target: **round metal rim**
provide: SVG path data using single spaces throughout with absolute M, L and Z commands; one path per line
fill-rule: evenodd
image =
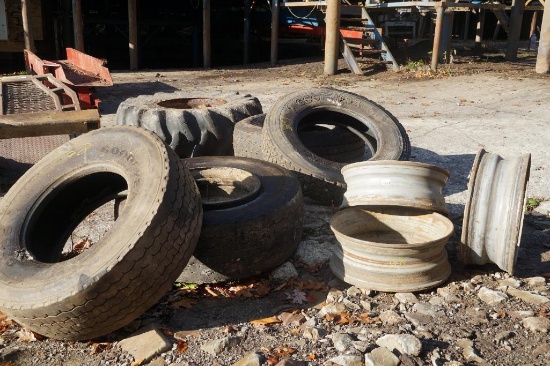
M 335 249 L 330 261 L 330 268 L 335 275 L 346 282 L 358 286 L 380 291 L 397 292 L 407 292 L 424 290 L 438 285 L 446 281 L 451 272 L 445 245 L 454 230 L 454 226 L 450 220 L 439 213 L 411 208 L 362 206 L 343 209 L 334 215 L 331 221 L 331 227 L 339 243 Z M 353 215 L 356 210 L 381 213 L 388 218 L 395 215 L 400 211 L 408 211 L 414 214 L 430 217 L 434 220 L 438 220 L 442 226 L 437 239 L 411 244 L 394 244 L 371 242 L 353 237 L 342 232 L 334 225 L 336 220 L 344 219 L 346 215 Z M 434 221 L 426 220 L 426 225 L 432 225 Z
M 508 273 L 513 274 L 517 256 L 517 248 L 519 247 L 523 225 L 523 214 L 527 184 L 528 184 L 531 161 L 531 154 L 526 154 L 510 159 L 503 159 L 500 155 L 489 153 L 483 149 L 479 149 L 473 164 L 468 185 L 468 195 L 465 207 L 459 255 L 462 262 L 466 264 L 480 264 L 493 263 Z M 503 210 L 501 205 L 495 208 L 499 203 L 491 199 L 493 195 L 482 191 L 484 186 L 493 184 L 493 180 L 488 180 L 480 170 L 484 167 L 484 161 L 490 158 L 495 159 L 495 166 L 499 166 L 503 162 L 516 161 L 515 179 L 507 185 L 499 180 L 497 186 L 502 191 L 512 188 L 512 193 L 509 197 L 507 209 Z M 505 227 L 505 241 L 494 241 L 490 233 L 499 231 L 501 227 Z M 474 233 L 480 231 L 488 235 L 480 235 L 484 240 L 476 240 Z M 487 217 L 491 212 L 492 208 L 498 218 L 494 219 Z M 480 205 L 475 202 L 477 197 L 484 198 L 484 202 Z M 479 207 L 488 210 L 485 216 Z M 491 222 L 495 222 L 493 229 L 485 227 L 491 226 Z M 494 194 L 498 197 L 502 197 L 502 194 Z
M 347 186 L 341 207 L 370 205 L 375 206 L 396 206 L 417 208 L 441 213 L 447 216 L 448 212 L 442 191 L 450 175 L 447 170 L 433 165 L 423 163 L 404 161 L 364 161 L 344 166 L 341 171 Z M 357 180 L 363 174 L 365 181 L 358 184 Z M 388 171 L 386 178 L 383 171 L 386 167 Z M 410 185 L 405 189 L 403 184 Z

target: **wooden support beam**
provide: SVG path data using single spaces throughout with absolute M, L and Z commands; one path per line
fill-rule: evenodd
M 203 66 L 207 69 L 211 67 L 211 7 L 210 0 L 203 0 Z
M 517 54 L 520 38 L 521 28 L 523 19 L 523 15 L 525 6 L 525 0 L 513 0 L 512 4 L 512 8 L 510 18 L 510 26 L 508 34 L 508 38 L 507 49 L 505 57 L 506 60 L 511 61 L 517 59 Z
M 279 27 L 279 11 L 280 7 L 279 4 L 279 0 L 272 0 L 272 5 L 271 36 L 271 65 L 274 66 L 276 65 L 278 57 L 278 49 Z
M 340 24 L 341 4 L 340 0 L 327 0 L 326 19 L 325 18 L 326 27 L 325 51 L 324 68 L 324 74 L 328 75 L 332 75 L 336 74 L 338 66 L 338 59 L 340 39 Z
M 90 110 L 68 111 L 50 111 L 31 113 L 12 114 L 0 116 L 0 139 L 41 136 L 50 135 L 57 135 L 79 133 L 83 133 L 100 128 L 100 118 L 97 109 L 88 109 Z
M 475 49 L 480 50 L 482 45 L 483 33 L 485 22 L 485 13 L 486 13 L 485 9 L 479 10 L 478 17 L 476 28 L 475 47 Z
M 82 13 L 81 0 L 72 0 L 73 25 L 74 35 L 74 48 L 79 51 L 84 52 L 84 41 L 83 22 Z
M 25 49 L 29 50 L 34 53 L 35 52 L 34 39 L 32 33 L 32 29 L 29 22 L 28 10 L 29 0 L 21 0 L 21 6 L 22 18 L 24 34 Z
M 128 14 L 129 36 L 129 46 L 130 66 L 130 70 L 138 70 L 138 34 L 137 11 L 137 0 L 128 0 Z
M 545 10 L 543 14 L 541 26 L 539 43 L 536 66 L 536 73 L 550 73 L 550 1 L 545 4 Z
M 434 35 L 434 39 L 432 52 L 431 69 L 435 71 L 438 66 L 440 55 L 440 48 L 441 38 L 443 27 L 443 22 L 444 8 L 440 4 L 435 5 L 437 15 L 436 20 Z

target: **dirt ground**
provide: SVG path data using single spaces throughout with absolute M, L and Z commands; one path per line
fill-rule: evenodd
M 65 342 L 40 338 L 0 315 L 0 365 L 207 365 L 314 365 L 363 365 L 378 346 L 377 342 L 386 334 L 412 335 L 420 342 L 421 350 L 417 354 L 397 350 L 393 352 L 398 361 L 386 359 L 376 365 L 550 365 L 550 343 L 547 334 L 550 329 L 550 289 L 550 214 L 531 210 L 527 212 L 515 274 L 511 276 L 494 265 L 467 268 L 457 260 L 469 169 L 479 148 L 510 155 L 532 153 L 531 181 L 526 195 L 542 203 L 550 201 L 550 186 L 548 172 L 550 168 L 548 100 L 550 93 L 550 76 L 534 74 L 534 53 L 525 50 L 517 63 L 504 63 L 498 49 L 479 55 L 462 49 L 451 63 L 434 73 L 417 61 L 406 64 L 400 72 L 384 71 L 375 66 L 363 76 L 352 75 L 342 62 L 338 75 L 329 77 L 322 74 L 323 64 L 318 60 L 280 63 L 277 67 L 258 65 L 212 70 L 113 72 L 114 86 L 100 91 L 102 126 L 112 125 L 118 104 L 128 97 L 180 90 L 214 95 L 227 91 L 237 91 L 257 96 L 266 111 L 282 95 L 301 88 L 322 86 L 348 90 L 372 99 L 393 113 L 406 128 L 412 143 L 412 160 L 438 165 L 452 172 L 445 194 L 456 231 L 447 245 L 452 271 L 449 280 L 437 288 L 410 295 L 398 295 L 355 288 L 335 278 L 326 263 L 336 242 L 329 226 L 330 218 L 336 209 L 306 202 L 306 216 L 302 244 L 289 263 L 298 271 L 294 278 L 277 283 L 272 274 L 236 283 L 196 286 L 178 285 L 156 305 L 127 327 L 117 332 L 89 342 Z M 164 335 L 169 348 L 145 362 L 121 350 L 121 344 L 135 331 L 152 324 Z M 488 289 L 502 293 L 500 301 L 490 301 L 483 295 Z M 221 348 L 213 345 L 213 340 L 223 340 Z M 541 296 L 535 301 L 525 293 Z

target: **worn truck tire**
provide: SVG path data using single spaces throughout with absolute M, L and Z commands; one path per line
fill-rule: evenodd
M 311 152 L 328 160 L 344 163 L 349 163 L 358 162 L 364 160 L 366 155 L 365 146 L 365 142 L 360 138 L 348 130 L 337 126 L 333 126 L 318 124 L 298 132 L 301 141 Z M 262 144 L 262 129 L 266 114 L 261 114 L 252 116 L 238 122 L 235 126 L 233 137 L 233 147 L 235 156 L 263 159 Z
M 327 121 L 337 126 L 347 128 L 365 141 L 372 153 L 370 160 L 408 160 L 410 153 L 410 143 L 406 132 L 398 120 L 382 107 L 364 97 L 348 92 L 324 88 L 316 88 L 289 94 L 277 101 L 267 113 L 263 129 L 262 149 L 266 160 L 273 162 L 295 172 L 300 180 L 304 195 L 324 204 L 341 204 L 345 183 L 340 170 L 345 164 L 327 160 L 311 152 L 300 140 L 299 131 L 320 121 Z
M 116 124 L 141 126 L 154 132 L 173 149 L 180 157 L 203 156 L 216 156 L 233 155 L 233 131 L 235 123 L 250 116 L 262 113 L 262 108 L 258 99 L 247 94 L 243 95 L 238 93 L 226 93 L 215 96 L 196 93 L 192 95 L 182 92 L 173 93 L 157 93 L 153 95 L 145 95 L 127 99 L 119 105 L 116 115 Z
M 104 335 L 129 323 L 157 302 L 170 288 L 191 256 L 199 236 L 202 214 L 199 192 L 192 177 L 175 153 L 150 131 L 134 127 L 113 127 L 91 132 L 69 141 L 47 155 L 29 170 L 10 190 L 0 202 L 0 310 L 35 332 L 55 339 L 84 340 Z M 88 215 L 120 192 L 126 192 L 127 199 L 120 214 L 109 231 L 88 249 L 69 259 L 62 256 L 67 238 L 79 223 Z
M 246 278 L 271 270 L 286 261 L 295 251 L 301 239 L 304 215 L 304 209 L 299 181 L 287 170 L 269 162 L 239 157 L 200 157 L 186 159 L 185 163 L 195 178 L 201 192 L 204 212 L 201 234 L 193 256 L 179 277 L 177 281 L 195 283 L 209 283 Z

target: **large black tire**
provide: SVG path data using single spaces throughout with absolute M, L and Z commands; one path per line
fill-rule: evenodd
M 157 93 L 153 95 L 144 95 L 126 100 L 119 105 L 116 115 L 116 124 L 141 126 L 154 132 L 173 149 L 180 157 L 213 156 L 233 155 L 233 148 L 232 144 L 234 124 L 239 121 L 250 116 L 262 113 L 262 108 L 258 99 L 247 94 L 243 95 L 238 93 L 226 93 L 215 96 L 198 93 L 191 94 L 180 92 L 173 93 Z
M 253 159 L 234 157 L 201 157 L 186 159 L 185 163 L 197 180 L 203 199 L 204 216 L 200 238 L 193 256 L 177 280 L 181 282 L 200 283 L 209 283 L 246 278 L 268 271 L 278 266 L 292 256 L 300 241 L 303 227 L 304 209 L 299 181 L 287 170 L 274 164 Z M 213 192 L 212 188 L 224 181 L 239 185 L 241 183 L 249 186 L 246 192 L 253 192 L 248 196 L 234 201 L 209 203 L 206 197 L 209 191 Z M 252 176 L 244 179 L 237 177 L 239 170 Z M 259 189 L 254 190 L 250 181 L 256 181 Z
M 13 186 L 0 203 L 0 304 L 2 311 L 35 332 L 56 339 L 85 340 L 104 335 L 129 323 L 157 302 L 170 288 L 191 256 L 199 236 L 202 214 L 199 192 L 189 171 L 183 167 L 179 158 L 153 132 L 133 127 L 116 127 L 94 131 L 69 141 L 47 155 L 34 166 Z M 110 230 L 87 250 L 72 258 L 63 260 L 62 254 L 66 239 L 78 224 L 90 213 L 121 192 L 127 192 L 127 199 L 122 211 Z
M 318 124 L 298 132 L 301 141 L 311 152 L 328 160 L 344 163 L 349 163 L 358 162 L 364 160 L 366 155 L 365 146 L 365 142 L 360 138 L 348 130 L 337 126 L 327 126 Z M 262 129 L 266 114 L 260 114 L 252 116 L 238 122 L 235 126 L 233 137 L 234 156 L 254 158 L 263 160 L 262 143 Z
M 321 120 L 350 130 L 363 139 L 372 152 L 371 160 L 407 160 L 410 156 L 410 143 L 406 132 L 398 120 L 382 107 L 364 97 L 349 92 L 323 88 L 316 88 L 289 94 L 277 101 L 267 113 L 263 129 L 262 149 L 266 160 L 276 163 L 297 173 L 301 183 L 304 195 L 325 204 L 340 205 L 345 187 L 341 169 L 345 164 L 324 159 L 308 150 L 299 139 L 299 131 L 305 129 Z

